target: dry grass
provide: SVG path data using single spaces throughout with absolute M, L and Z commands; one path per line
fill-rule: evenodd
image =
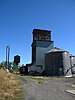
M 0 70 L 0 100 L 23 100 L 19 98 L 23 97 L 22 96 L 22 88 L 20 83 L 16 76 L 8 72 L 8 73 L 3 70 Z
M 45 80 L 46 82 L 46 77 L 38 76 L 31 76 L 30 78 L 34 80 L 35 80 L 40 84 L 44 83 Z

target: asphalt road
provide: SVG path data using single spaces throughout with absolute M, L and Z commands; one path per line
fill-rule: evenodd
M 38 80 L 33 80 L 31 77 L 27 76 L 20 76 L 24 79 L 21 79 L 22 84 L 24 91 L 24 97 L 25 99 L 23 100 L 75 100 L 75 95 L 69 93 L 64 90 L 73 89 L 75 89 L 75 88 L 71 86 L 75 81 L 75 78 L 51 78 L 53 79 L 49 78 L 45 80 L 43 80 L 45 81 L 39 84 L 37 81 Z

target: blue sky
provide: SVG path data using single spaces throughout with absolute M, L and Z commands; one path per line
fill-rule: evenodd
M 26 64 L 31 62 L 31 53 L 32 35 L 32 31 L 34 28 L 38 28 L 42 29 L 51 30 L 52 32 L 51 37 L 52 35 L 52 39 L 54 42 L 54 46 L 68 51 L 72 54 L 75 55 L 75 19 L 75 0 L 0 0 L 0 62 L 5 61 L 6 57 L 5 54 L 6 49 L 5 51 L 7 45 L 10 45 L 10 61 L 13 61 L 15 55 L 20 55 L 21 57 L 21 64 Z

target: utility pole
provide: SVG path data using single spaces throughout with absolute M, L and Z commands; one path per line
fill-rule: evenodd
M 9 61 L 10 51 L 10 46 L 6 46 L 6 71 L 8 72 Z

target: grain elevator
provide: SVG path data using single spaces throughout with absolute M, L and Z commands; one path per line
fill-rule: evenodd
M 75 73 L 75 56 L 71 55 L 70 54 L 68 51 L 60 49 L 61 48 L 54 47 L 54 41 L 51 40 L 51 31 L 47 30 L 38 29 L 34 29 L 32 33 L 33 33 L 33 37 L 32 48 L 32 60 L 31 64 L 27 64 L 30 74 L 32 71 L 36 76 L 36 73 L 39 73 L 39 75 L 55 76 L 59 76 L 70 75 L 74 75 Z

